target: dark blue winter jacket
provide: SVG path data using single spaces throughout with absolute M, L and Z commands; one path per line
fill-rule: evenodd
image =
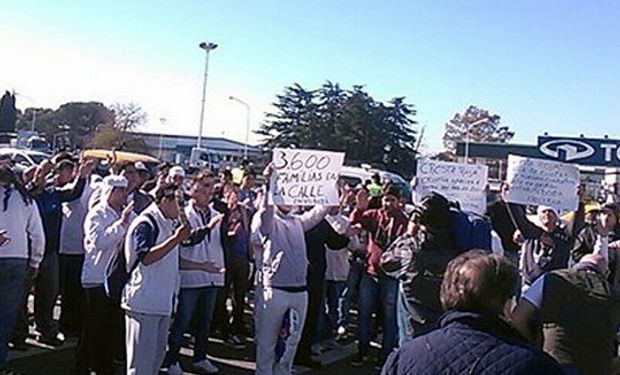
M 475 374 L 493 375 L 497 374 L 508 375 L 555 375 L 564 373 L 557 363 L 548 355 L 528 345 L 520 335 L 506 322 L 497 318 L 491 318 L 475 313 L 451 311 L 445 314 L 439 322 L 439 328 L 425 335 L 415 338 L 390 355 L 382 371 L 382 375 L 452 374 L 456 375 Z

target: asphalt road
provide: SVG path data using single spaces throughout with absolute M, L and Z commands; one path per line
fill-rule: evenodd
M 75 345 L 69 344 L 62 348 L 53 350 L 32 347 L 26 352 L 18 353 L 12 353 L 13 358 L 18 354 L 21 358 L 9 360 L 10 367 L 19 374 L 30 375 L 70 374 L 74 359 L 75 351 Z M 212 340 L 209 352 L 218 354 L 214 357 L 210 357 L 213 363 L 220 368 L 220 374 L 241 375 L 254 374 L 253 354 L 254 350 L 252 343 L 248 343 L 247 349 L 241 350 L 236 350 L 226 347 L 216 340 Z M 348 363 L 352 358 L 354 343 L 332 349 L 322 354 L 321 358 L 325 364 L 322 370 L 313 370 L 301 367 L 296 367 L 296 374 L 363 375 L 378 374 L 372 367 L 354 368 Z M 182 366 L 187 374 L 200 374 L 191 370 L 191 345 L 186 345 L 182 351 Z

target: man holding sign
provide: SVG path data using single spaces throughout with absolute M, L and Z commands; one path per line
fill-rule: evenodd
M 272 168 L 276 171 L 271 180 L 271 187 L 269 191 L 270 203 L 303 206 L 324 205 L 339 205 L 338 188 L 337 184 L 345 153 L 295 149 L 274 149 Z
M 255 314 L 256 336 L 256 375 L 290 374 L 305 320 L 308 302 L 307 291 L 307 260 L 304 234 L 322 221 L 328 213 L 328 205 L 339 205 L 337 186 L 339 168 L 342 164 L 344 154 L 296 150 L 275 149 L 273 163 L 266 168 L 264 175 L 268 182 L 266 194 L 260 199 L 260 205 L 252 223 L 252 234 L 256 242 L 260 242 L 256 255 L 257 281 Z M 276 345 L 285 314 L 291 310 L 295 311 L 298 322 L 286 340 L 286 347 L 281 357 L 276 361 Z M 293 205 L 316 206 L 311 210 L 299 215 L 293 212 Z

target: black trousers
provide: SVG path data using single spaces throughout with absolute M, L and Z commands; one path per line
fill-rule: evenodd
M 105 294 L 104 288 L 102 287 L 88 288 L 84 289 L 85 314 L 83 327 L 76 354 L 76 362 L 73 375 L 90 374 L 90 370 L 94 370 L 97 375 L 115 374 L 115 361 L 121 360 L 124 353 L 124 314 L 119 305 L 108 298 Z
M 306 318 L 296 356 L 296 358 L 307 359 L 311 357 L 311 347 L 314 342 L 318 327 L 319 318 L 321 311 L 321 304 L 323 300 L 324 286 L 324 275 L 317 275 L 309 272 L 307 277 L 308 297 L 308 306 Z
M 20 306 L 13 330 L 12 336 L 11 340 L 15 343 L 23 342 L 28 338 L 29 334 L 29 319 L 28 300 L 33 283 L 33 280 L 26 280 L 25 287 L 23 293 L 21 297 Z
M 60 321 L 60 329 L 65 335 L 74 336 L 78 336 L 82 328 L 81 315 L 82 317 L 82 291 L 81 280 L 82 266 L 84 259 L 84 255 L 73 255 L 59 254 L 60 278 L 61 308 Z
M 219 291 L 216 304 L 215 317 L 215 325 L 225 337 L 231 334 L 243 334 L 245 327 L 244 313 L 245 301 L 245 297 L 249 287 L 249 263 L 246 259 L 237 261 L 229 260 L 226 267 L 225 282 L 224 288 Z M 232 296 L 233 307 L 232 316 L 232 322 L 226 309 L 226 301 L 229 296 Z
M 34 310 L 36 326 L 41 335 L 47 337 L 55 337 L 59 330 L 58 323 L 54 318 L 54 310 L 59 293 L 59 261 L 57 252 L 46 249 L 42 262 L 40 264 L 38 274 L 34 283 L 35 289 Z

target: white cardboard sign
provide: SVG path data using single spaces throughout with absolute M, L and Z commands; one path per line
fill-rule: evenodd
M 550 206 L 559 212 L 564 212 L 576 210 L 578 206 L 578 197 L 577 193 L 580 181 L 578 166 L 549 160 L 528 158 L 509 154 L 508 162 L 507 181 L 509 189 L 507 198 L 509 202 L 521 204 Z
M 416 183 L 416 197 L 422 197 L 434 191 L 443 195 L 451 200 L 458 201 L 462 210 L 475 212 L 481 214 L 485 212 L 486 208 L 486 189 L 488 173 L 488 167 L 483 165 L 455 163 L 428 159 L 420 159 L 417 164 Z
M 339 205 L 338 183 L 339 175 L 344 159 L 344 153 L 315 150 L 297 149 L 287 149 L 275 148 L 273 152 L 272 163 L 274 170 L 270 183 L 269 196 L 271 204 L 281 204 L 302 206 L 325 205 Z

